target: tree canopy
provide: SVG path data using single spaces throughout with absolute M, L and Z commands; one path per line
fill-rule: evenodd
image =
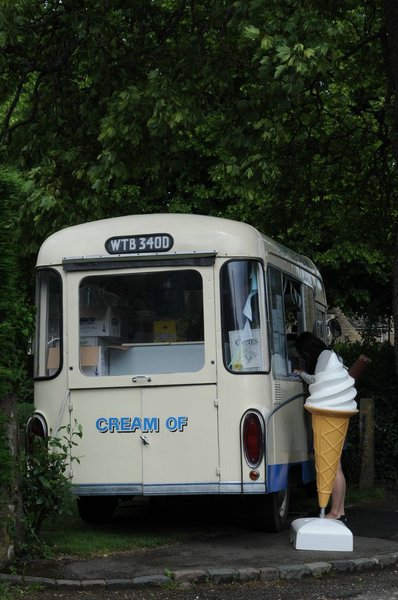
M 43 238 L 56 229 L 77 222 L 121 214 L 164 211 L 191 212 L 220 215 L 250 222 L 261 230 L 314 259 L 325 277 L 330 301 L 352 311 L 376 315 L 391 314 L 393 260 L 395 255 L 397 170 L 393 152 L 393 137 L 396 133 L 395 92 L 391 75 L 391 43 L 381 0 L 320 2 L 313 0 L 256 0 L 234 1 L 144 0 L 136 4 L 124 0 L 4 0 L 0 9 L 0 68 L 2 160 L 19 168 L 33 185 L 29 198 L 17 209 L 18 230 L 22 233 L 29 266 Z

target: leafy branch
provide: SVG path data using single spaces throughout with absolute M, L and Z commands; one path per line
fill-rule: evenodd
M 27 535 L 39 539 L 44 521 L 53 519 L 69 513 L 71 485 L 67 472 L 73 462 L 79 463 L 80 459 L 73 455 L 72 451 L 77 445 L 76 438 L 82 438 L 82 427 L 75 422 L 74 428 L 70 425 L 60 428 L 60 432 L 65 433 L 59 437 L 49 436 L 46 440 L 34 435 L 28 442 L 28 451 L 24 459 L 22 468 L 23 474 L 22 488 L 23 506 Z

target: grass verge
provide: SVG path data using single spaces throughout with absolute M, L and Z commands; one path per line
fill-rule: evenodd
M 43 532 L 43 540 L 53 555 L 71 555 L 88 557 L 99 555 L 103 556 L 111 553 L 147 549 L 179 541 L 183 536 L 169 527 L 155 526 L 150 523 L 145 515 L 136 514 L 130 517 L 120 511 L 116 514 L 110 524 L 88 524 L 83 522 L 74 509 L 72 515 L 66 519 L 51 524 L 47 524 Z
M 105 556 L 112 553 L 148 549 L 180 542 L 185 540 L 194 535 L 205 535 L 225 526 L 228 522 L 226 518 L 221 518 L 218 510 L 206 513 L 206 502 L 202 500 L 198 505 L 190 503 L 188 498 L 183 504 L 168 502 L 160 502 L 154 505 L 143 503 L 138 499 L 138 503 L 127 504 L 118 508 L 111 522 L 106 524 L 92 524 L 84 523 L 80 518 L 73 502 L 72 516 L 45 525 L 42 538 L 52 556 L 72 555 L 82 557 Z
M 0 582 L 0 600 L 30 600 L 33 592 L 37 592 L 38 589 L 37 586 L 27 586 L 25 587 L 12 585 L 6 582 Z
M 384 488 L 378 487 L 367 489 L 362 490 L 357 488 L 347 488 L 346 497 L 346 505 L 355 504 L 353 505 L 365 504 L 371 502 L 383 502 L 388 500 L 389 494 Z

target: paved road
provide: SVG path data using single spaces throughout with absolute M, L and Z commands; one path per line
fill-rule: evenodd
M 153 549 L 118 554 L 90 560 L 68 559 L 53 561 L 37 561 L 26 564 L 25 575 L 40 576 L 54 579 L 87 580 L 131 579 L 139 577 L 163 575 L 167 571 L 182 573 L 181 579 L 188 570 L 194 574 L 204 571 L 214 575 L 212 580 L 218 579 L 215 570 L 253 569 L 262 570 L 260 577 L 264 579 L 273 575 L 272 569 L 279 569 L 279 574 L 288 568 L 299 576 L 298 570 L 304 565 L 312 565 L 320 563 L 332 564 L 334 570 L 349 570 L 353 568 L 368 568 L 357 561 L 380 561 L 384 556 L 385 566 L 395 561 L 394 557 L 398 550 L 398 509 L 394 506 L 390 509 L 385 506 L 381 509 L 372 507 L 353 507 L 347 509 L 350 529 L 354 536 L 354 552 L 344 552 L 295 550 L 290 543 L 290 533 L 289 528 L 277 534 L 268 534 L 254 531 L 248 527 L 219 525 L 215 522 L 211 530 L 207 527 L 207 534 L 179 543 Z M 188 521 L 190 515 L 182 514 L 179 519 Z M 291 513 L 291 519 L 304 515 L 298 513 Z M 219 581 L 228 581 L 228 570 L 225 578 L 219 577 Z M 313 572 L 314 575 L 323 574 L 326 570 L 321 568 L 321 572 Z M 169 507 L 167 515 L 173 518 Z
M 347 598 L 358 600 L 385 600 L 398 597 L 398 504 L 352 507 L 347 509 L 350 528 L 354 536 L 354 552 L 320 552 L 296 550 L 290 543 L 289 528 L 277 534 L 265 534 L 254 531 L 242 522 L 235 526 L 230 526 L 213 512 L 212 531 L 184 542 L 154 549 L 131 552 L 89 560 L 66 559 L 50 561 L 35 561 L 25 565 L 23 582 L 29 583 L 46 578 L 45 584 L 51 588 L 41 592 L 40 599 L 75 600 L 138 600 L 142 598 L 154 600 L 208 600 L 237 599 L 258 600 L 276 600 L 295 597 L 322 600 L 341 600 Z M 190 513 L 172 513 L 169 508 L 166 516 L 181 519 L 182 524 L 189 521 Z M 292 512 L 291 519 L 305 516 L 300 512 Z M 203 523 L 208 523 L 209 515 L 205 514 Z

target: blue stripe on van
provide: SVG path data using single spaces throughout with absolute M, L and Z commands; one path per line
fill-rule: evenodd
M 290 467 L 292 467 L 294 463 L 285 464 L 267 465 L 267 492 L 277 492 L 286 489 L 288 485 L 288 475 Z M 302 479 L 304 484 L 314 480 L 315 478 L 315 469 L 313 461 L 308 460 L 301 463 L 295 463 L 301 466 L 302 474 Z

